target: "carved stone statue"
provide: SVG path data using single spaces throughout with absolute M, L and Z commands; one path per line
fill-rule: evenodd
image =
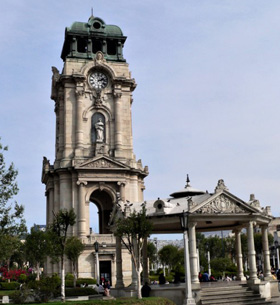
M 95 124 L 96 134 L 96 142 L 100 143 L 104 142 L 104 125 L 101 119 L 102 118 L 99 118 L 97 123 Z

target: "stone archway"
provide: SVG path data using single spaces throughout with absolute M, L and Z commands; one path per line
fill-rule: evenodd
M 106 190 L 102 190 L 98 189 L 94 191 L 93 191 L 90 196 L 90 202 L 94 203 L 97 207 L 98 208 L 99 226 L 99 234 L 109 234 L 111 233 L 108 226 L 110 215 L 112 211 L 114 203 L 112 197 Z

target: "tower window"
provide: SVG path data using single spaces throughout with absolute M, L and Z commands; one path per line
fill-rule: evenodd
M 87 40 L 83 38 L 78 38 L 77 45 L 77 51 L 80 53 L 86 53 L 87 51 Z
M 107 43 L 107 51 L 108 55 L 116 55 L 116 48 L 117 50 L 116 46 L 116 42 L 113 40 L 108 40 Z
M 101 41 L 96 39 L 92 39 L 92 51 L 93 53 L 97 53 L 98 51 L 102 51 L 102 46 Z

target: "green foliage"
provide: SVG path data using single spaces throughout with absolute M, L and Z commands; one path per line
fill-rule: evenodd
M 79 286 L 83 284 L 88 284 L 88 285 L 92 284 L 96 284 L 97 283 L 96 279 L 90 278 L 78 278 L 77 282 L 77 286 Z
M 18 236 L 6 235 L 0 235 L 0 260 L 4 262 L 9 266 L 11 259 L 12 255 L 21 247 L 21 243 L 19 238 Z
M 27 277 L 29 277 L 25 274 L 20 274 L 18 282 L 19 281 L 21 283 L 25 283 L 27 281 Z
M 60 278 L 56 276 L 52 276 L 54 277 L 43 277 L 40 281 L 36 281 L 35 294 L 35 300 L 41 302 L 48 302 L 50 298 L 55 297 L 59 294 Z
M 178 269 L 180 265 L 184 265 L 184 250 L 172 245 L 167 245 L 163 247 L 158 253 L 159 258 L 162 264 L 168 266 L 172 269 L 176 270 L 177 267 Z
M 156 263 L 157 259 L 157 249 L 153 242 L 148 242 L 147 245 L 147 255 L 149 259 L 150 264 L 152 264 Z
M 85 247 L 85 246 L 78 237 L 74 236 L 68 238 L 66 242 L 65 253 L 68 259 L 72 261 L 74 263 L 76 263 L 80 255 L 83 251 Z
M 31 229 L 31 233 L 26 236 L 25 249 L 26 247 L 26 257 L 28 261 L 32 264 L 36 266 L 37 265 L 39 266 L 44 263 L 47 257 L 50 248 L 49 241 L 47 233 L 40 230 L 38 228 L 35 224 Z
M 67 238 L 67 232 L 69 227 L 74 225 L 76 222 L 76 217 L 75 213 L 73 209 L 68 210 L 64 209 L 65 210 L 61 210 L 56 214 L 54 214 L 54 219 L 48 231 L 49 237 L 52 242 L 50 246 L 50 254 L 51 254 L 53 258 L 62 258 L 65 253 L 66 242 Z
M 212 260 L 211 261 L 211 269 L 215 270 L 217 272 L 224 272 L 228 273 L 229 272 L 235 272 L 237 271 L 237 267 L 232 263 L 231 259 L 227 258 L 216 258 Z
M 131 248 L 132 244 L 132 240 L 133 240 L 137 241 L 137 243 L 143 243 L 143 239 L 149 237 L 151 232 L 152 232 L 152 225 L 150 221 L 146 218 L 146 210 L 144 206 L 143 206 L 142 210 L 139 212 L 134 211 L 127 217 L 123 219 L 119 219 L 116 226 L 115 235 L 121 237 L 121 238 L 125 237 L 128 238 L 128 242 L 129 244 L 128 248 Z M 123 239 L 124 244 L 126 244 L 126 241 L 125 243 Z
M 18 193 L 18 188 L 16 180 L 18 172 L 15 168 L 13 163 L 6 167 L 4 155 L 4 152 L 8 150 L 8 147 L 3 147 L 0 142 L 0 236 L 7 235 L 18 235 L 26 231 L 25 221 L 23 218 L 23 213 L 24 209 L 22 205 L 17 204 L 17 202 L 11 202 L 12 198 Z
M 20 284 L 21 283 L 15 282 L 1 282 L 0 285 L 1 289 L 4 290 L 15 290 L 19 288 Z
M 65 280 L 72 280 L 73 282 L 74 276 L 72 273 L 67 273 L 65 277 Z
M 94 295 L 98 294 L 95 289 L 84 287 L 86 288 L 72 288 L 66 289 L 66 296 L 81 296 Z
M 33 293 L 27 287 L 23 286 L 22 289 L 16 291 L 10 296 L 15 304 L 22 304 L 26 302 L 30 296 L 32 296 Z

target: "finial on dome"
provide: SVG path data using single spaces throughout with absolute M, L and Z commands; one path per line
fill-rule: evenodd
M 93 15 L 93 8 L 91 8 L 91 17 L 95 17 Z
M 188 173 L 187 176 L 186 183 L 187 183 L 185 187 L 185 188 L 190 187 L 190 181 Z

